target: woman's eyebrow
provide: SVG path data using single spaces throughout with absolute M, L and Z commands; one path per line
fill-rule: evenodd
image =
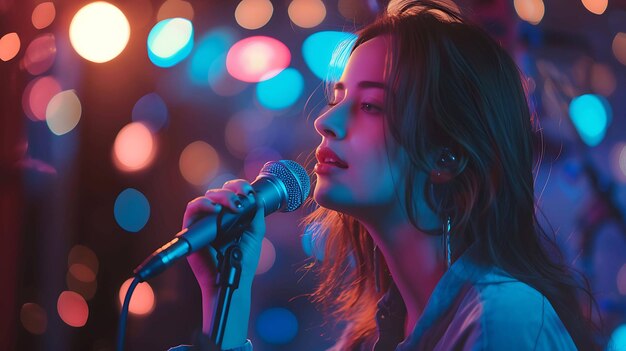
M 386 85 L 385 84 L 381 82 L 369 81 L 360 81 L 357 85 L 357 87 L 362 88 L 373 88 L 386 89 Z M 334 90 L 345 90 L 345 85 L 340 82 L 336 82 L 334 86 Z

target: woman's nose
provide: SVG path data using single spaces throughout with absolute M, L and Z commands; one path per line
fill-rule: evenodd
M 348 113 L 345 106 L 346 104 L 342 103 L 332 108 L 321 115 L 315 120 L 314 125 L 316 130 L 322 137 L 338 139 L 343 139 L 346 134 L 347 115 Z

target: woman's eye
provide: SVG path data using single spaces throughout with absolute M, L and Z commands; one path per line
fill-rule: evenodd
M 371 103 L 369 103 L 365 102 L 361 104 L 361 109 L 365 112 L 375 114 L 381 113 L 383 110 L 382 108 L 378 106 Z

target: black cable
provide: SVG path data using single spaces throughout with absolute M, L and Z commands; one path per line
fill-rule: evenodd
M 139 278 L 135 277 L 128 288 L 120 314 L 120 318 L 118 326 L 117 345 L 117 351 L 123 351 L 124 347 L 124 342 L 126 325 L 127 321 L 128 313 L 129 306 L 132 294 L 133 294 L 134 290 L 139 282 Z

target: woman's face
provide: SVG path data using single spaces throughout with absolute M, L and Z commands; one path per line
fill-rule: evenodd
M 392 209 L 399 204 L 395 192 L 402 193 L 401 189 L 395 189 L 405 183 L 401 175 L 400 150 L 390 135 L 386 135 L 388 150 L 385 142 L 384 113 L 383 109 L 385 84 L 384 69 L 389 37 L 379 36 L 360 45 L 351 55 L 340 81 L 334 84 L 334 97 L 331 102 L 332 107 L 315 120 L 314 126 L 323 139 L 316 153 L 318 161 L 315 167 L 317 181 L 314 193 L 314 200 L 321 206 L 356 216 L 371 215 L 385 209 Z

